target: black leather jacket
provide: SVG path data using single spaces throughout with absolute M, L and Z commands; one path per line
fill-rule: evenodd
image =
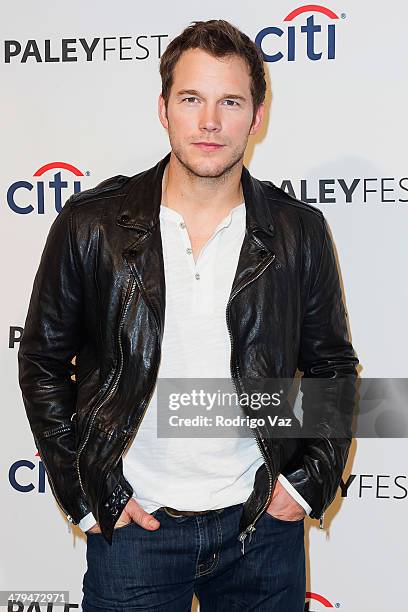
M 133 492 L 122 471 L 122 454 L 135 435 L 154 389 L 159 365 L 165 313 L 165 282 L 159 220 L 162 175 L 170 157 L 170 152 L 153 167 L 131 177 L 115 176 L 90 189 L 69 198 L 51 225 L 34 283 L 18 354 L 20 388 L 35 443 L 45 467 L 54 497 L 73 525 L 92 510 L 107 541 L 112 544 L 114 525 Z M 238 390 L 246 378 L 294 378 L 297 368 L 306 377 L 328 377 L 343 380 L 345 385 L 356 379 L 357 358 L 348 337 L 347 320 L 332 243 L 322 211 L 288 195 L 269 181 L 256 180 L 244 165 L 241 178 L 246 206 L 246 231 L 225 317 L 231 337 L 231 376 Z M 334 439 L 329 427 L 340 406 L 347 411 L 346 392 L 341 384 L 326 397 L 322 412 L 322 427 L 313 439 L 275 441 L 256 429 L 256 439 L 266 461 L 255 475 L 254 489 L 244 505 L 238 537 L 243 541 L 267 506 L 280 471 L 312 506 L 311 518 L 320 518 L 334 498 L 347 458 L 352 436 Z M 303 397 L 305 416 L 308 409 Z

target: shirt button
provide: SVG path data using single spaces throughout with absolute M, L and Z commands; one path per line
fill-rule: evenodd
M 196 272 L 195 277 L 198 281 L 200 279 L 200 275 L 201 274 L 197 273 Z
M 186 253 L 190 255 L 191 253 L 192 255 L 192 250 L 191 248 L 187 248 L 186 251 Z
M 184 222 L 180 222 L 180 227 L 181 229 L 185 229 L 186 226 Z

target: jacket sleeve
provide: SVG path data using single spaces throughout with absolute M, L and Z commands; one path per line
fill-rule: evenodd
M 352 437 L 351 429 L 355 406 L 355 386 L 357 375 L 356 367 L 359 362 L 348 336 L 346 310 L 343 302 L 339 275 L 332 241 L 326 220 L 322 216 L 323 236 L 319 261 L 311 266 L 315 270 L 309 291 L 301 332 L 298 367 L 303 373 L 301 384 L 303 417 L 301 447 L 304 452 L 299 464 L 282 471 L 284 476 L 312 508 L 311 517 L 322 519 L 324 512 L 332 502 L 336 494 L 347 459 Z
M 80 271 L 77 264 L 73 222 L 73 210 L 69 199 L 51 225 L 33 283 L 32 291 L 18 353 L 18 376 L 26 413 L 35 443 L 46 470 L 53 495 L 70 522 L 77 524 L 91 509 L 81 488 L 76 467 L 76 424 L 74 419 L 76 396 L 76 383 L 71 377 L 74 371 L 72 360 L 79 350 L 83 336 L 81 323 L 83 302 Z

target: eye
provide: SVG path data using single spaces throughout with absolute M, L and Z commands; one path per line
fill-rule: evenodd
M 194 100 L 198 100 L 198 98 L 193 96 L 185 98 L 182 101 L 188 100 L 186 101 Z
M 238 102 L 237 102 L 234 100 L 230 99 L 226 99 L 225 102 L 231 102 L 234 104 L 232 105 L 237 105 L 239 106 Z

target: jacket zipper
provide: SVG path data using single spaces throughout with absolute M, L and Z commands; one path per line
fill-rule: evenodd
M 121 319 L 118 328 L 117 336 L 120 353 L 120 363 L 112 384 L 105 396 L 101 400 L 98 406 L 94 410 L 91 417 L 86 436 L 77 454 L 76 463 L 77 471 L 81 488 L 85 496 L 86 494 L 83 485 L 79 468 L 79 459 L 90 436 L 93 423 L 99 410 L 107 400 L 111 397 L 117 386 L 120 378 L 123 367 L 123 352 L 121 340 L 121 331 L 126 314 L 132 297 L 136 287 L 135 281 L 132 275 L 128 288 Z
M 143 401 L 144 405 L 143 413 L 135 429 L 129 432 L 129 440 L 125 440 L 125 442 L 118 458 L 114 464 L 109 470 L 114 470 L 116 466 L 119 462 L 126 448 L 130 443 L 132 439 L 137 433 L 145 414 L 154 390 L 156 383 L 156 376 L 158 371 L 160 359 L 155 369 L 155 375 L 153 384 L 149 392 L 145 397 Z M 104 478 L 102 480 L 101 486 L 103 486 Z
M 264 511 L 268 506 L 272 491 L 273 476 L 269 467 L 267 458 L 263 448 L 254 432 L 254 437 L 262 455 L 268 472 L 269 480 L 268 498 L 265 504 L 255 517 L 252 522 L 244 531 L 240 533 L 237 539 L 241 542 L 241 549 L 243 556 L 245 551 L 245 540 L 248 535 L 250 536 L 248 542 L 249 544 L 251 541 L 253 532 L 256 531 L 255 524 Z M 229 298 L 226 309 L 226 317 L 227 325 L 231 346 L 231 356 L 230 363 L 232 382 L 238 395 L 238 392 L 232 367 L 233 355 L 233 339 L 229 319 L 229 307 L 232 300 L 241 290 L 257 279 L 274 260 L 276 256 L 274 253 L 272 257 L 261 269 L 256 276 L 248 281 L 233 294 Z M 256 430 L 263 442 L 263 438 L 256 426 Z M 239 374 L 238 367 L 236 369 L 237 378 L 239 381 Z
M 40 449 L 40 444 L 37 438 L 36 443 L 37 449 L 39 453 L 42 462 L 46 470 L 48 479 L 55 499 L 63 512 L 66 516 L 68 524 L 68 530 L 70 533 L 71 529 L 70 524 L 74 523 L 71 515 L 67 511 L 63 505 L 58 495 L 57 495 L 55 486 L 47 467 L 42 455 L 42 451 Z
M 118 458 L 114 464 L 110 469 L 114 470 L 116 466 L 119 462 L 124 452 L 127 445 L 131 442 L 132 438 L 136 435 L 139 428 L 146 412 L 147 408 L 149 404 L 154 391 L 157 379 L 157 375 L 161 359 L 159 358 L 156 365 L 155 369 L 154 380 L 152 385 L 148 393 L 143 400 L 143 403 L 140 405 L 144 405 L 143 412 L 141 417 L 137 425 L 134 429 L 129 432 L 129 440 L 125 441 L 124 445 Z M 159 319 L 155 309 L 151 306 L 155 321 L 158 340 L 160 338 Z M 142 281 L 137 274 L 138 280 L 139 289 L 146 294 L 146 291 Z M 101 484 L 101 488 L 103 486 L 104 478 L 103 476 Z

